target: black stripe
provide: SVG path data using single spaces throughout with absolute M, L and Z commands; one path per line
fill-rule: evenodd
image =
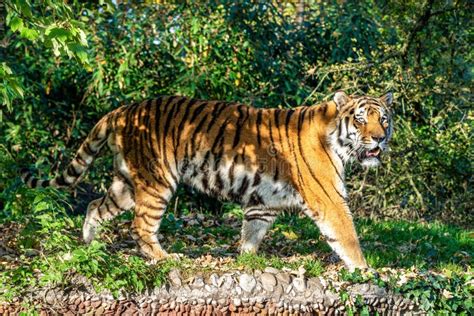
M 116 214 L 112 213 L 109 207 L 108 203 L 105 203 L 105 207 L 108 214 L 109 213 L 112 217 L 112 219 L 115 215 Z
M 156 105 L 155 124 L 155 132 L 158 144 L 159 144 L 159 148 L 161 149 L 164 142 L 164 139 L 166 132 L 165 130 L 161 131 L 160 128 L 161 123 L 161 118 L 162 114 L 164 116 L 166 112 L 167 107 L 171 104 L 174 99 L 174 97 L 169 97 L 166 99 L 166 103 L 162 103 L 165 101 L 162 97 L 159 106 L 158 104 Z M 163 149 L 161 152 L 163 153 Z
M 279 128 L 279 119 L 280 109 L 275 109 L 274 113 L 275 127 L 278 128 Z
M 149 195 L 153 197 L 163 203 L 166 204 L 169 202 L 163 198 L 159 193 L 155 192 L 149 191 L 149 187 L 145 186 L 140 186 L 140 188 L 138 189 L 142 190 Z
M 157 157 L 157 152 L 159 152 L 159 145 L 160 141 L 158 138 L 158 133 L 157 135 L 159 125 L 159 121 L 157 120 L 157 116 L 158 118 L 160 113 L 159 111 L 159 107 L 158 100 L 162 101 L 162 99 L 156 99 L 152 101 L 150 106 L 155 106 L 155 133 L 156 141 L 153 141 L 152 133 L 151 120 L 149 121 L 149 125 L 151 125 L 147 127 L 148 131 L 148 145 L 150 149 L 151 154 L 153 158 L 152 162 L 147 162 L 148 166 L 153 167 L 149 164 L 152 163 L 158 164 L 159 160 L 158 155 Z M 156 176 L 154 172 L 150 172 L 150 175 L 159 183 L 164 183 L 161 179 Z M 131 185 L 131 183 L 127 180 L 123 174 L 122 175 L 126 180 L 129 185 Z M 159 144 L 157 145 L 158 147 L 156 152 L 155 150 L 155 144 Z M 171 185 L 166 181 L 165 185 L 168 186 Z M 149 111 L 150 113 L 151 111 L 151 107 Z
M 56 178 L 56 184 L 60 186 L 64 186 L 68 185 L 65 180 L 63 174 L 61 174 L 57 177 Z
M 142 213 L 144 214 L 136 215 L 136 218 L 140 218 L 144 221 L 147 226 L 151 227 L 155 227 L 159 222 L 158 223 L 156 222 L 151 222 L 151 224 L 147 218 L 146 213 Z
M 160 213 L 162 214 L 154 215 L 146 213 L 143 214 L 144 217 L 147 217 L 158 221 L 162 219 L 164 212 Z
M 31 173 L 27 173 L 25 176 L 24 181 L 23 179 L 24 183 L 28 183 L 28 182 L 33 175 Z
M 261 177 L 259 172 L 256 172 L 254 178 L 253 184 L 251 185 L 256 186 L 259 184 L 260 184 L 261 180 Z
M 78 164 L 82 165 L 83 167 L 87 167 L 88 165 L 85 159 L 84 159 L 80 153 L 81 152 L 78 152 L 75 158 L 75 160 L 76 160 Z
M 334 185 L 333 183 L 332 186 L 335 192 L 340 196 L 342 200 L 346 201 L 346 198 L 341 194 L 343 193 L 340 193 Z
M 224 138 L 224 132 L 227 126 L 227 124 L 229 120 L 229 118 L 226 118 L 226 119 L 219 129 L 217 135 L 211 148 L 211 152 L 215 153 L 215 150 L 217 146 Z
M 336 167 L 332 159 L 326 149 L 326 147 L 323 143 L 320 137 L 319 139 L 320 143 L 323 149 L 330 161 L 338 176 L 341 181 L 344 182 L 342 176 L 339 171 Z
M 168 157 L 166 153 L 166 144 L 167 144 L 166 140 L 166 136 L 168 132 L 170 123 L 171 123 L 171 120 L 174 116 L 175 110 L 176 112 L 177 107 L 173 107 L 168 113 L 167 119 L 166 119 L 163 132 L 164 138 L 162 142 L 163 149 L 162 154 L 163 161 L 168 170 L 167 170 L 173 179 L 175 184 L 176 183 L 178 182 L 176 175 L 172 172 L 170 163 L 168 159 Z
M 149 202 L 145 200 L 142 200 L 140 203 L 140 207 L 144 207 L 153 210 L 163 210 L 163 213 L 167 205 L 167 204 L 162 203 L 159 201 L 155 204 L 156 201 Z
M 39 179 L 33 178 L 31 181 L 30 187 L 31 186 L 33 188 L 35 188 L 37 184 L 38 180 Z
M 279 169 L 277 164 L 275 167 L 275 173 L 273 179 L 275 181 L 277 181 L 279 177 Z
M 136 112 L 139 107 L 139 105 L 140 104 L 136 103 L 132 105 L 131 105 L 129 109 L 128 108 L 128 113 L 126 117 L 126 123 L 125 121 L 126 126 L 125 133 L 123 133 L 127 136 L 131 135 L 132 132 L 135 125 L 134 122 Z
M 112 195 L 109 194 L 109 200 L 113 203 L 115 207 L 121 211 L 125 211 L 125 209 L 124 209 L 118 205 L 118 204 L 115 200 Z
M 238 190 L 238 194 L 242 197 L 244 196 L 248 188 L 249 184 L 249 180 L 247 176 L 244 176 L 244 177 L 241 184 L 240 188 Z
M 261 210 L 252 210 L 249 212 L 245 213 L 244 218 L 246 219 L 249 217 L 276 217 L 276 214 L 274 213 Z
M 224 189 L 224 184 L 219 172 L 218 171 L 215 175 L 215 184 L 218 190 L 221 191 Z
M 297 126 L 298 136 L 300 136 L 302 129 L 304 121 L 305 113 L 305 109 L 302 109 L 299 113 L 298 118 L 298 122 Z
M 175 112 L 178 110 L 178 106 L 175 106 L 178 104 L 174 104 L 172 108 L 168 111 L 168 114 L 165 122 L 164 129 L 165 136 L 167 132 L 168 133 L 169 133 L 169 129 L 171 122 L 172 119 L 174 119 Z
M 150 123 L 151 113 L 151 109 L 153 101 L 154 100 L 148 100 L 146 106 L 145 105 L 145 110 L 143 116 L 144 116 L 143 123 L 144 127 L 145 125 L 145 132 L 143 133 L 143 137 L 145 142 L 148 143 L 151 136 Z M 150 151 L 151 153 L 152 149 L 150 146 Z
M 140 227 L 135 227 L 134 229 L 136 232 L 141 231 L 150 234 L 155 234 L 156 232 L 157 231 L 150 230 Z M 139 240 L 143 242 L 151 248 L 153 247 L 149 245 L 156 245 L 156 243 L 155 242 L 151 243 L 147 242 L 144 240 L 143 239 L 139 233 L 137 233 Z M 154 225 L 149 225 L 152 226 Z
M 289 109 L 286 113 L 285 126 L 287 134 L 288 135 L 289 124 L 290 122 L 291 117 L 295 112 L 295 110 L 291 109 Z
M 133 145 L 134 151 L 135 160 L 139 166 L 144 164 L 143 163 L 142 159 L 145 153 L 143 151 L 142 136 L 143 132 L 139 129 L 142 124 L 142 119 L 143 115 L 142 114 L 144 107 L 142 102 L 138 108 L 137 106 L 137 124 L 133 124 L 134 126 L 134 131 L 132 139 L 135 143 L 135 147 Z
M 76 178 L 80 176 L 82 173 L 77 171 L 74 166 L 75 165 L 70 164 L 67 169 L 66 171 L 70 177 L 71 176 L 72 176 Z
M 257 134 L 257 141 L 259 146 L 261 146 L 261 139 L 260 130 L 260 126 L 262 123 L 262 110 L 256 110 L 258 111 L 257 114 L 256 124 Z
M 160 136 L 159 130 L 160 124 L 161 112 L 162 114 L 161 106 L 163 102 L 163 98 L 159 98 L 161 99 L 157 99 L 155 105 L 155 117 L 154 115 L 155 121 L 155 135 L 157 143 L 159 144 L 160 142 L 159 136 Z M 160 150 L 160 146 L 158 144 L 158 151 Z M 158 102 L 159 100 L 159 104 Z
M 184 125 L 186 122 L 190 113 L 190 110 L 192 107 L 197 101 L 198 100 L 192 99 L 186 106 L 185 112 L 178 126 L 177 135 L 175 150 L 175 157 L 180 143 L 181 137 L 180 137 L 182 132 L 184 128 Z
M 134 186 L 130 180 L 123 174 L 119 171 L 117 171 L 117 177 L 118 175 L 121 179 L 121 180 L 125 181 L 130 188 L 131 189 L 133 190 L 134 188 Z
M 350 134 L 349 133 L 348 126 L 349 128 L 349 117 L 346 117 L 345 119 L 346 135 Z
M 267 219 L 263 218 L 259 216 L 249 216 L 247 217 L 246 215 L 245 220 L 248 221 L 259 220 L 265 222 L 270 223 L 271 221 Z
M 104 203 L 105 200 L 107 196 L 105 195 L 104 195 L 101 200 L 101 201 L 97 207 L 97 214 L 99 215 L 100 221 L 103 221 L 104 220 L 101 213 L 100 209 Z
M 328 193 L 323 186 L 319 180 L 314 173 L 307 160 L 303 152 L 303 149 L 301 145 L 301 138 L 299 134 L 298 136 L 298 143 L 299 151 L 303 159 L 303 161 L 306 165 L 312 177 L 318 184 L 323 191 L 329 199 L 330 201 L 334 203 Z M 300 174 L 299 169 L 297 165 L 298 171 Z M 295 159 L 296 161 L 296 156 Z
M 87 139 L 83 144 L 83 149 L 85 153 L 89 156 L 93 156 L 96 154 L 90 147 L 90 145 Z
M 234 139 L 232 147 L 235 148 L 239 142 L 240 140 L 240 131 L 242 127 L 242 120 L 243 114 L 242 109 L 243 105 L 239 105 L 237 108 L 239 116 L 238 115 L 238 119 L 236 123 L 236 127 L 235 132 Z
M 229 173 L 228 177 L 230 182 L 230 186 L 232 189 L 234 178 L 234 174 L 235 164 L 238 156 L 235 156 L 232 163 L 230 168 L 229 169 Z
M 297 171 L 297 180 L 300 186 L 300 190 L 304 190 L 304 186 L 301 184 L 304 182 L 301 173 L 296 155 L 295 151 L 294 150 L 294 146 L 291 145 L 289 134 L 289 127 L 291 116 L 294 114 L 295 110 L 291 109 L 287 111 L 287 114 L 285 122 L 285 132 L 289 149 L 293 156 L 295 164 Z M 299 134 L 298 136 L 298 144 L 300 144 L 301 140 L 301 138 Z M 304 194 L 304 191 L 300 193 Z
M 175 124 L 175 127 L 173 127 L 172 132 L 172 136 L 174 151 L 174 155 L 175 165 L 177 162 L 176 156 L 177 154 L 177 144 L 179 144 L 179 140 L 181 131 L 180 129 L 176 129 L 176 126 L 180 126 Z M 174 113 L 174 117 L 177 118 L 182 110 L 183 106 L 182 105 L 187 101 L 189 101 L 189 99 L 185 97 L 184 96 L 181 100 L 176 103 L 175 103 L 174 107 L 176 108 L 176 112 Z M 185 107 L 187 111 L 188 107 L 189 108 L 187 104 Z
M 323 103 L 321 106 L 321 108 L 323 112 L 323 116 L 325 116 L 327 112 L 328 108 L 328 107 L 327 103 Z
M 263 199 L 258 193 L 254 191 L 251 195 L 248 204 L 251 205 L 258 205 L 263 204 Z
M 217 103 L 216 102 L 215 107 L 211 115 L 211 119 L 208 125 L 207 132 L 211 131 L 210 130 L 214 125 L 220 115 L 226 107 L 224 103 L 222 101 L 221 103 Z
M 204 102 L 198 106 L 193 113 L 193 114 L 190 120 L 190 124 L 191 122 L 192 124 L 197 117 L 203 110 L 208 103 L 209 102 Z
M 208 117 L 207 115 L 204 115 L 200 122 L 199 123 L 196 127 L 191 138 L 190 137 L 191 145 L 191 150 L 193 154 L 196 150 L 196 146 L 198 145 L 197 138 L 196 140 L 197 135 L 202 129 Z

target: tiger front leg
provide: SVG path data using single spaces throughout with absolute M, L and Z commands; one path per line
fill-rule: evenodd
M 364 270 L 368 269 L 368 266 L 362 252 L 353 221 L 349 209 L 341 206 L 340 208 L 330 208 L 325 210 L 318 216 L 315 215 L 316 213 L 310 210 L 306 212 L 316 223 L 329 245 L 337 254 L 342 260 L 350 271 L 354 271 L 357 268 Z

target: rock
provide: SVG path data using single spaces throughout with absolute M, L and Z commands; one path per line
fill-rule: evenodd
M 174 269 L 169 272 L 168 277 L 172 285 L 176 287 L 180 287 L 182 285 L 181 276 L 179 270 L 175 269 Z
M 103 315 L 105 311 L 105 307 L 103 305 L 99 307 L 94 311 L 94 315 Z
M 273 274 L 277 274 L 281 271 L 277 269 L 272 267 L 266 267 L 264 270 L 264 272 Z
M 276 279 L 280 282 L 284 284 L 282 285 L 286 285 L 291 283 L 291 276 L 290 274 L 285 272 L 281 272 L 281 273 L 276 274 Z
M 231 275 L 227 274 L 228 275 L 224 275 L 220 278 L 219 282 L 221 282 L 221 287 L 224 289 L 228 290 L 232 288 L 234 283 L 234 281 Z
M 274 275 L 270 273 L 264 272 L 260 277 L 263 289 L 267 291 L 268 292 L 272 292 L 277 283 L 277 281 Z
M 193 283 L 190 285 L 192 289 L 200 289 L 205 286 L 204 280 L 202 276 L 196 276 L 194 279 Z
M 219 281 L 221 280 L 220 279 L 219 276 L 215 273 L 214 273 L 210 275 L 209 279 L 209 283 L 214 286 L 217 287 L 221 287 L 219 286 L 223 283 Z
M 245 291 L 249 293 L 251 293 L 255 287 L 257 283 L 254 277 L 248 274 L 242 274 L 239 279 L 239 284 L 241 288 Z
M 294 288 L 297 292 L 304 292 L 306 288 L 306 280 L 303 278 L 298 277 L 293 279 L 292 284 Z
M 241 306 L 241 302 L 240 298 L 234 298 L 233 300 L 233 304 L 236 308 L 237 307 Z

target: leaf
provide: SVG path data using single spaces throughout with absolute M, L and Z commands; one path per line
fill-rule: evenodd
M 27 39 L 33 41 L 37 39 L 39 35 L 39 32 L 33 29 L 31 29 L 24 27 L 21 31 L 21 35 L 22 37 Z
M 62 42 L 64 42 L 71 36 L 71 32 L 68 30 L 64 28 L 57 27 L 53 27 L 53 28 L 47 30 L 45 33 L 49 38 L 53 39 L 53 38 L 58 40 Z
M 23 20 L 17 16 L 16 16 L 12 18 L 9 25 L 12 31 L 15 32 L 18 30 L 20 30 L 21 31 L 24 25 L 23 24 Z
M 24 97 L 24 92 L 22 88 L 18 83 L 18 82 L 13 80 L 9 80 L 8 82 L 10 86 L 16 93 L 18 95 L 22 98 Z
M 298 236 L 294 232 L 290 230 L 291 231 L 283 231 L 282 234 L 288 239 L 293 240 L 297 240 L 298 238 Z

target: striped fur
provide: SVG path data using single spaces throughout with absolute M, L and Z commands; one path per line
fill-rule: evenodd
M 114 176 L 113 183 L 104 197 L 90 203 L 83 229 L 84 240 L 88 242 L 94 238 L 95 231 L 102 221 L 111 219 L 127 209 L 136 209 L 131 231 L 144 255 L 154 259 L 162 259 L 168 255 L 158 243 L 157 234 L 163 214 L 179 183 L 185 183 L 213 196 L 241 203 L 244 208 L 241 248 L 243 252 L 256 252 L 266 232 L 281 211 L 291 209 L 302 211 L 314 220 L 329 243 L 350 269 L 367 267 L 361 251 L 348 206 L 344 178 L 344 164 L 354 158 L 368 166 L 378 165 L 379 152 L 385 150 L 391 134 L 390 102 L 391 93 L 381 98 L 363 97 L 350 97 L 339 91 L 332 101 L 313 106 L 290 109 L 258 109 L 235 103 L 196 100 L 184 97 L 163 97 L 119 108 L 102 118 L 79 149 L 76 156 L 64 172 L 51 181 L 34 179 L 29 173 L 23 174 L 23 180 L 31 187 L 55 186 L 62 187 L 76 184 L 90 165 L 98 152 L 106 143 L 114 155 Z

